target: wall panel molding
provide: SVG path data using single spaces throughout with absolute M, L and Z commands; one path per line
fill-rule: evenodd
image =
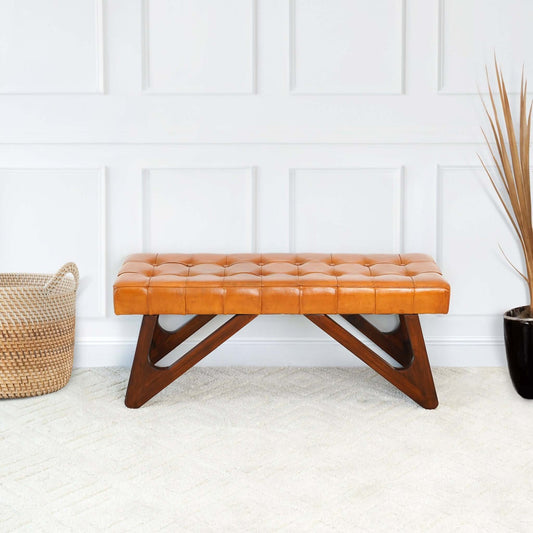
M 19 205 L 13 194 L 28 194 L 28 187 L 17 192 L 17 181 L 27 179 L 35 179 L 40 174 L 39 180 L 56 179 L 58 174 L 64 174 L 60 180 L 64 182 L 61 187 L 56 185 L 41 187 L 47 192 L 31 205 L 33 213 L 43 212 L 35 223 L 40 225 L 40 231 L 34 233 L 31 228 L 25 228 L 24 241 L 24 256 L 19 260 L 9 259 L 9 270 L 20 270 L 22 265 L 36 265 L 33 269 L 54 272 L 61 266 L 59 256 L 64 262 L 72 260 L 77 262 L 75 257 L 65 256 L 57 250 L 65 246 L 69 247 L 74 255 L 79 255 L 88 266 L 93 262 L 92 269 L 96 278 L 93 287 L 95 297 L 90 296 L 91 287 L 87 285 L 87 271 L 84 271 L 84 264 L 78 264 L 80 271 L 80 286 L 77 299 L 82 303 L 78 313 L 81 318 L 105 318 L 107 314 L 107 225 L 106 221 L 107 197 L 106 167 L 0 167 L 0 186 L 15 175 L 19 174 L 16 181 L 7 189 L 8 195 L 4 198 L 14 205 Z M 87 179 L 94 180 L 95 192 L 93 206 L 87 204 L 88 198 L 84 197 L 79 207 L 86 205 L 88 212 L 84 214 L 75 208 L 79 199 L 75 190 L 69 183 L 71 179 Z M 83 217 L 93 209 L 97 211 L 93 221 L 97 227 L 89 227 L 94 238 L 94 249 L 87 251 L 89 244 L 79 230 L 83 222 Z M 42 235 L 43 230 L 52 222 L 53 232 Z M 46 258 L 44 250 L 48 251 L 51 256 Z M 36 251 L 39 246 L 43 250 L 40 254 Z M 91 307 L 91 311 L 84 309 L 84 305 Z M 33 253 L 38 253 L 35 258 L 31 257 Z M 0 239 L 5 245 L 5 237 Z M 51 222 L 52 212 L 55 219 Z M 52 246 L 55 240 L 57 245 Z M 7 258 L 2 263 L 6 264 Z
M 403 94 L 405 89 L 406 41 L 406 11 L 405 0 L 390 0 L 390 4 L 399 6 L 399 20 L 394 21 L 398 31 L 397 42 L 392 46 L 398 50 L 396 67 L 398 72 L 392 75 L 393 81 L 388 80 L 390 87 L 368 87 L 363 82 L 359 88 L 351 81 L 351 87 L 342 87 L 342 83 L 335 86 L 334 84 L 322 87 L 299 87 L 297 79 L 298 60 L 297 43 L 297 9 L 296 4 L 299 0 L 289 0 L 289 91 L 295 95 L 328 95 L 332 96 L 339 95 L 394 95 Z M 368 77 L 370 73 L 360 72 L 360 79 Z M 363 54 L 368 57 L 368 48 L 365 46 Z M 354 68 L 349 65 L 345 65 L 343 70 Z M 370 6 L 366 4 L 365 9 L 360 10 L 364 13 Z M 352 36 L 357 36 L 358 32 L 354 30 Z M 325 4 L 331 9 L 332 2 Z M 388 12 L 383 10 L 382 15 Z M 334 38 L 329 41 L 334 43 Z M 388 37 L 387 33 L 382 37 Z M 340 0 L 332 0 L 337 2 Z
M 99 213 L 99 252 L 98 256 L 100 279 L 99 303 L 98 307 L 100 317 L 107 317 L 107 231 L 107 167 L 99 167 L 98 199 Z
M 257 0 L 241 0 L 248 4 L 250 15 L 247 22 L 250 32 L 248 65 L 249 73 L 249 78 L 247 81 L 247 87 L 238 89 L 236 88 L 230 89 L 225 87 L 220 88 L 205 86 L 196 88 L 186 87 L 180 88 L 179 84 L 163 87 L 154 87 L 151 78 L 150 73 L 153 62 L 150 58 L 151 54 L 150 39 L 151 34 L 150 27 L 150 4 L 152 0 L 141 0 L 142 4 L 141 25 L 142 80 L 142 89 L 145 94 L 156 95 L 166 95 L 170 94 L 187 96 L 188 95 L 232 95 L 255 94 L 257 86 Z M 190 2 L 197 0 L 187 0 Z M 230 55 L 226 53 L 226 58 Z M 168 67 L 172 68 L 171 63 Z M 199 61 L 204 58 L 198 58 Z
M 67 82 L 67 87 L 61 88 L 62 81 L 54 88 L 51 83 L 40 88 L 34 73 L 32 81 L 33 86 L 26 85 L 15 82 L 10 84 L 1 83 L 9 74 L 4 70 L 0 79 L 0 95 L 79 95 L 104 94 L 106 89 L 105 72 L 105 54 L 104 29 L 103 0 L 90 0 L 93 5 L 94 21 L 94 31 L 93 35 L 94 43 L 94 83 L 92 87 L 69 88 Z M 13 4 L 18 7 L 22 4 L 22 0 Z M 16 52 L 12 50 L 9 56 L 16 56 Z M 7 23 L 12 25 L 14 23 L 6 18 Z M 31 64 L 25 67 L 31 69 Z M 47 5 L 46 9 L 50 9 L 50 5 Z M 37 42 L 35 46 L 41 46 Z M 25 16 L 27 19 L 27 12 Z
M 345 244 L 336 246 L 330 243 L 329 249 L 322 247 L 320 251 L 348 252 L 352 251 L 367 252 L 385 251 L 385 248 L 376 250 L 371 243 L 361 246 L 357 244 L 361 237 L 361 230 L 365 227 L 370 226 L 377 227 L 377 215 L 381 211 L 390 215 L 390 227 L 385 230 L 391 238 L 391 248 L 386 248 L 390 252 L 395 252 L 399 253 L 403 251 L 403 236 L 404 232 L 403 213 L 403 198 L 404 192 L 403 179 L 404 167 L 347 167 L 343 168 L 335 167 L 327 168 L 307 167 L 305 168 L 290 168 L 289 173 L 289 239 L 291 252 L 310 251 L 298 241 L 298 232 L 302 222 L 298 223 L 297 206 L 298 197 L 297 180 L 297 173 L 303 173 L 314 174 L 322 172 L 325 174 L 323 187 L 325 191 L 333 189 L 338 195 L 338 210 L 350 218 L 357 214 L 357 200 L 364 198 L 366 204 L 370 200 L 368 194 L 361 185 L 359 189 L 354 188 L 352 199 L 331 183 L 331 173 L 336 174 L 340 177 L 348 178 L 348 182 L 360 173 L 388 173 L 393 182 L 393 188 L 391 195 L 390 214 L 383 200 L 382 191 L 373 191 L 372 194 L 376 194 L 374 208 L 374 216 L 367 219 L 364 215 L 359 224 L 349 224 L 346 220 L 343 225 L 345 231 L 352 231 L 354 236 L 347 239 L 343 236 L 339 241 L 353 240 L 353 244 L 349 246 Z M 329 217 L 322 216 L 321 222 L 327 225 Z M 317 196 L 316 201 L 323 204 L 324 197 Z M 343 205 L 343 201 L 348 201 L 347 205 Z M 309 213 L 310 220 L 314 216 Z M 330 238 L 334 238 L 334 234 L 330 234 Z M 353 206 L 348 205 L 353 201 Z M 352 178 L 348 176 L 351 172 Z
M 461 0 L 438 0 L 437 92 L 442 95 L 471 95 L 477 97 L 481 94 L 488 94 L 484 69 L 484 63 L 488 66 L 492 78 L 494 56 L 497 57 L 502 67 L 515 69 L 511 78 L 508 71 L 506 77 L 509 95 L 519 93 L 519 71 L 522 65 L 532 65 L 533 59 L 529 44 L 529 22 L 533 16 L 533 6 L 530 2 L 521 0 L 516 1 L 496 0 L 489 2 L 482 0 L 471 0 L 465 3 Z M 463 62 L 461 75 L 463 79 L 447 79 L 446 71 L 454 58 L 447 54 L 447 32 L 451 27 L 454 31 L 456 37 L 460 42 L 453 47 L 453 54 Z M 454 1 L 463 11 L 452 22 L 450 5 Z M 473 44 L 468 42 L 468 38 L 472 40 Z
M 446 0 L 438 0 L 439 4 L 438 21 L 438 33 L 437 64 L 437 88 L 436 86 L 438 92 L 444 92 L 444 59 L 445 61 L 444 52 L 444 33 L 445 15 L 444 11 L 445 7 L 444 2 Z
M 161 220 L 154 222 L 153 218 L 157 211 L 151 204 L 151 180 L 156 173 L 166 173 L 167 185 L 173 173 L 176 180 L 182 180 L 182 187 L 177 190 L 178 194 L 169 191 L 175 206 L 174 212 L 180 224 L 175 226 L 169 225 L 168 233 L 175 235 L 181 234 L 187 244 L 192 237 L 203 235 L 203 241 L 213 232 L 211 247 L 201 242 L 196 246 L 182 245 L 170 248 L 177 252 L 222 252 L 228 248 L 218 250 L 223 233 L 216 238 L 217 232 L 223 231 L 228 220 L 228 212 L 235 216 L 237 212 L 236 205 L 226 202 L 223 196 L 224 192 L 233 195 L 229 190 L 233 178 L 231 172 L 238 174 L 243 182 L 234 189 L 235 196 L 240 193 L 245 200 L 240 222 L 237 226 L 240 241 L 236 249 L 230 251 L 245 252 L 255 252 L 257 248 L 257 172 L 255 167 L 191 167 L 187 168 L 167 167 L 142 168 L 142 235 L 143 251 L 148 252 L 161 247 L 154 247 L 153 225 L 161 225 Z M 195 192 L 185 184 L 190 180 L 190 186 L 198 186 L 194 182 L 212 178 L 215 184 L 220 179 L 227 180 L 227 184 L 212 192 L 209 187 L 201 183 Z M 205 226 L 202 230 L 196 223 L 204 200 L 209 203 L 210 209 L 201 215 L 205 220 Z M 181 216 L 180 212 L 188 212 L 197 214 L 189 218 Z M 226 236 L 230 241 L 233 237 L 231 231 L 226 231 Z M 199 202 L 197 208 L 191 205 L 195 201 Z M 194 195 L 193 202 L 188 196 Z M 168 219 L 170 213 L 166 211 Z M 206 174 L 211 174 L 207 179 Z

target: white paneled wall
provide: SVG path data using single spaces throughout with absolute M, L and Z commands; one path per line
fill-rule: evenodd
M 478 83 L 484 79 L 484 67 L 486 63 L 492 64 L 495 52 L 502 63 L 510 65 L 516 64 L 514 76 L 519 75 L 522 62 L 533 64 L 533 51 L 529 34 L 530 22 L 533 18 L 533 3 L 528 0 L 466 0 L 440 0 L 439 57 L 439 90 L 446 93 L 465 94 L 478 94 Z
M 79 296 L 79 317 L 106 317 L 106 283 L 105 170 L 101 168 L 90 169 L 62 168 L 12 168 L 0 170 L 0 248 L 2 252 L 2 270 L 15 271 L 23 267 L 37 265 L 46 272 L 57 269 L 58 262 L 68 262 L 74 255 L 80 270 L 84 273 L 83 288 Z
M 401 169 L 382 169 L 369 167 L 348 169 L 331 168 L 313 169 L 292 169 L 291 182 L 291 251 L 303 251 L 320 252 L 324 250 L 335 250 L 341 252 L 349 252 L 357 249 L 378 253 L 400 252 L 402 235 L 401 206 Z M 356 191 L 364 191 L 363 195 Z
M 289 0 L 291 4 L 290 25 L 290 63 L 291 88 L 294 92 L 313 94 L 399 94 L 403 92 L 404 46 L 404 0 L 380 0 L 374 3 L 363 0 L 335 0 L 331 1 Z
M 140 251 L 418 251 L 436 256 L 452 285 L 452 302 L 449 316 L 422 318 L 433 363 L 455 365 L 504 364 L 500 313 L 526 301 L 525 287 L 501 254 L 498 244 L 516 265 L 521 261 L 516 243 L 481 170 L 476 153 L 486 154 L 479 128 L 484 121 L 476 87 L 484 87 L 484 65 L 498 53 L 514 91 L 524 62 L 531 67 L 533 44 L 529 29 L 533 6 L 529 0 L 131 0 L 0 0 L 0 271 L 52 271 L 68 260 L 77 261 L 82 275 L 78 306 L 76 365 L 130 364 L 140 318 L 113 316 L 111 284 L 125 255 Z M 355 360 L 300 317 L 261 317 L 206 359 L 206 364 L 356 364 Z M 166 318 L 167 326 L 182 319 Z
M 144 212 L 143 226 L 145 234 L 143 250 L 180 250 L 194 253 L 200 250 L 208 250 L 218 253 L 226 253 L 230 249 L 240 252 L 252 252 L 256 250 L 255 235 L 255 177 L 253 168 L 192 168 L 188 169 L 153 169 L 145 171 L 145 187 L 143 192 Z
M 454 297 L 449 310 L 454 314 L 471 315 L 492 313 L 497 314 L 502 313 L 502 302 L 525 301 L 522 284 L 517 282 L 516 275 L 505 259 L 504 253 L 514 265 L 519 265 L 523 271 L 519 246 L 513 235 L 512 228 L 502 211 L 498 209 L 498 200 L 495 193 L 487 187 L 487 179 L 482 167 L 440 167 L 438 171 L 439 189 L 439 202 L 438 209 L 439 223 L 437 237 L 438 248 L 437 256 L 439 263 L 451 278 L 456 280 L 454 284 Z
M 0 92 L 10 94 L 56 94 L 99 93 L 103 92 L 103 45 L 102 0 L 50 0 L 43 2 L 36 0 L 18 0 L 14 2 L 5 0 L 0 3 L 0 31 L 2 44 L 0 58 Z
M 228 0 L 224 1 L 202 0 L 186 1 L 164 0 L 143 0 L 143 87 L 149 91 L 173 94 L 245 94 L 255 92 L 256 51 L 255 0 Z

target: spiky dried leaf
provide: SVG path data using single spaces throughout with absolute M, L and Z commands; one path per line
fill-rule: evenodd
M 495 58 L 495 67 L 498 90 L 498 104 L 490 82 L 487 69 L 487 80 L 490 103 L 490 111 L 483 100 L 483 106 L 489 121 L 496 150 L 492 147 L 487 135 L 483 133 L 496 169 L 496 173 L 492 172 L 480 157 L 484 169 L 519 239 L 525 259 L 526 274 L 520 273 L 528 284 L 530 316 L 533 299 L 533 231 L 529 158 L 532 105 L 527 106 L 527 82 L 522 71 L 520 95 L 518 134 L 517 139 L 507 90 L 500 67 Z M 503 185 L 503 190 L 499 189 L 498 184 Z M 503 122 L 500 118 L 500 111 L 503 117 Z

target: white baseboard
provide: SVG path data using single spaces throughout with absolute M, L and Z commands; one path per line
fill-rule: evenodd
M 206 366 L 313 366 L 324 367 L 337 366 L 344 367 L 363 366 L 362 362 L 333 340 L 309 339 L 286 339 L 257 338 L 253 339 L 230 339 L 199 363 Z M 497 337 L 427 337 L 426 344 L 432 366 L 506 366 L 503 339 Z M 81 338 L 76 342 L 74 367 L 119 366 L 130 366 L 135 349 L 136 339 L 108 338 L 96 338 Z M 193 346 L 195 342 L 187 342 L 182 346 L 185 350 Z

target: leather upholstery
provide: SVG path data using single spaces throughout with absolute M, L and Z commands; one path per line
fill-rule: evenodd
M 277 253 L 269 254 L 135 254 L 126 258 L 114 286 L 115 314 L 140 314 L 144 315 L 179 314 L 392 314 L 448 313 L 450 288 L 432 257 L 422 254 L 307 254 Z

